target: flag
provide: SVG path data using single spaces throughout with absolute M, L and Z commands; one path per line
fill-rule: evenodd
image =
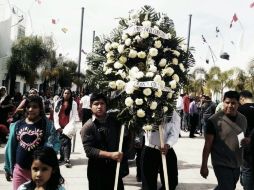
M 235 14 L 234 13 L 232 21 L 236 22 L 238 19 L 237 15 Z
M 202 34 L 202 39 L 204 43 L 208 43 L 207 42 L 203 35 Z
M 69 29 L 65 28 L 60 29 L 65 33 L 68 31 L 68 30 Z
M 218 37 L 218 33 L 220 32 L 217 26 L 216 29 L 216 37 Z
M 250 8 L 254 8 L 254 2 L 250 4 Z
M 34 0 L 39 4 L 43 3 L 42 2 L 42 0 Z
M 15 11 L 14 6 L 12 9 L 12 13 L 15 14 L 16 14 L 16 9 Z
M 84 51 L 84 49 L 82 49 L 81 52 L 86 55 L 88 53 Z
M 56 24 L 56 20 L 54 19 L 51 20 L 52 24 Z
M 232 27 L 232 23 L 235 22 L 239 21 L 238 20 L 238 16 L 237 18 L 236 12 L 233 16 L 233 17 L 230 24 L 230 29 Z

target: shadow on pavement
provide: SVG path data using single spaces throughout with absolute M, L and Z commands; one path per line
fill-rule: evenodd
M 215 184 L 209 184 L 193 183 L 179 183 L 176 189 L 177 190 L 205 190 L 212 189 L 217 185 Z
M 88 163 L 88 159 L 84 158 L 80 158 L 76 159 L 70 159 L 73 166 L 82 165 L 87 165 Z
M 198 168 L 198 170 L 201 166 L 202 165 L 196 164 L 188 164 L 188 162 L 180 160 L 178 160 L 178 170 L 191 169 Z M 212 167 L 210 166 L 207 167 L 210 169 L 212 169 Z

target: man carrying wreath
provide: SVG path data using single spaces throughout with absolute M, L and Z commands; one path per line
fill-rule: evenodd
M 180 129 L 180 125 L 181 119 L 175 110 L 174 111 L 170 122 L 165 125 L 163 130 L 164 134 L 164 147 L 161 147 L 159 131 L 158 129 L 147 131 L 145 135 L 145 146 L 142 152 L 141 158 L 142 162 L 141 161 L 142 173 L 142 190 L 153 190 L 157 189 L 157 180 L 158 170 L 160 173 L 162 185 L 161 190 L 165 190 L 165 182 L 163 174 L 162 159 L 161 154 L 166 155 L 167 168 L 168 174 L 168 178 L 166 183 L 169 183 L 169 190 L 175 190 L 178 183 L 178 174 L 177 161 L 177 157 L 173 148 L 173 146 L 177 141 L 179 137 Z
M 116 163 L 123 161 L 123 153 L 118 151 L 119 138 L 121 127 L 120 123 L 113 117 L 107 114 L 107 101 L 106 97 L 102 94 L 92 94 L 90 98 L 90 105 L 92 113 L 92 118 L 86 122 L 81 130 L 81 137 L 84 149 L 88 158 L 88 162 L 87 175 L 89 183 L 89 190 L 113 190 L 116 171 Z M 118 190 L 123 190 L 124 188 L 122 179 L 123 175 L 120 169 L 120 175 L 118 181 Z

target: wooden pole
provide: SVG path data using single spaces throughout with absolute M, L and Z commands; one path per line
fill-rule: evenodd
M 167 168 L 166 155 L 162 153 L 161 152 L 162 160 L 163 172 L 164 176 L 165 188 L 166 190 L 170 190 L 169 189 L 168 175 Z M 164 138 L 163 127 L 165 127 L 165 124 L 164 126 L 160 125 L 159 126 L 160 141 L 161 147 L 164 147 Z
M 123 139 L 124 137 L 125 125 L 122 125 L 120 135 L 119 146 L 118 151 L 121 152 L 122 152 Z M 114 190 L 117 190 L 118 186 L 119 173 L 120 169 L 120 162 L 117 162 L 116 171 L 115 179 Z

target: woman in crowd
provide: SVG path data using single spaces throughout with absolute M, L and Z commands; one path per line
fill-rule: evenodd
M 56 129 L 60 135 L 61 148 L 60 149 L 60 157 L 59 162 L 65 162 L 65 167 L 70 168 L 71 166 L 70 160 L 71 148 L 71 140 L 72 138 L 76 133 L 75 121 L 78 121 L 78 117 L 77 104 L 73 99 L 72 92 L 70 88 L 65 88 L 61 96 L 54 105 L 54 125 Z

